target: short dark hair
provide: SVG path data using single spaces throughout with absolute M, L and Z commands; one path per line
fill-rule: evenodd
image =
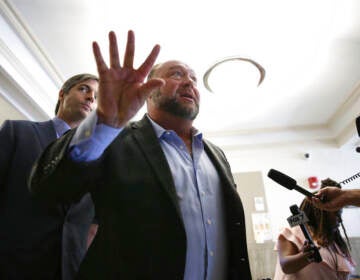
M 340 188 L 341 188 L 341 185 L 337 182 L 329 178 L 322 180 L 321 183 L 321 187 L 319 188 L 324 188 L 330 186 L 334 186 Z
M 65 95 L 66 94 L 76 85 L 81 82 L 88 80 L 94 80 L 99 81 L 99 78 L 92 74 L 85 73 L 81 74 L 78 74 L 69 78 L 69 79 L 65 81 L 61 88 L 61 91 L 63 91 Z M 55 114 L 56 116 L 59 109 L 60 104 L 60 100 L 58 100 L 56 106 L 55 110 Z

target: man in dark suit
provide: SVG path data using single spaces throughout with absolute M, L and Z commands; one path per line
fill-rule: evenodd
M 0 279 L 12 280 L 37 279 L 73 279 L 87 248 L 87 239 L 90 225 L 93 220 L 94 212 L 93 205 L 89 194 L 85 195 L 80 202 L 70 205 L 63 204 L 50 207 L 32 198 L 27 186 L 27 180 L 32 166 L 37 158 L 49 143 L 55 140 L 69 129 L 78 126 L 83 119 L 91 112 L 95 104 L 95 94 L 98 88 L 98 78 L 90 74 L 79 74 L 67 80 L 60 91 L 55 113 L 56 117 L 48 121 L 43 122 L 21 121 L 5 121 L 0 130 L 0 271 Z
M 94 54 L 100 76 L 98 106 L 96 112 L 92 112 L 76 131 L 72 131 L 47 148 L 35 165 L 30 180 L 31 190 L 38 198 L 48 202 L 75 201 L 81 198 L 84 193 L 91 191 L 99 224 L 99 231 L 80 268 L 77 279 L 197 279 L 251 279 L 247 250 L 244 213 L 229 166 L 224 154 L 219 148 L 202 138 L 202 134 L 191 125 L 198 114 L 200 95 L 197 89 L 195 73 L 189 66 L 179 61 L 169 61 L 152 67 L 159 52 L 159 46 L 155 46 L 145 62 L 137 69 L 133 68 L 135 42 L 133 32 L 129 31 L 123 65 L 120 65 L 115 33 L 110 32 L 110 68 L 105 64 L 97 44 L 93 44 Z M 146 102 L 148 113 L 139 122 L 128 122 Z M 144 80 L 149 73 L 148 81 Z

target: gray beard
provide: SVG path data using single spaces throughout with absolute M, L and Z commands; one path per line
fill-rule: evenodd
M 195 108 L 190 108 L 183 106 L 174 98 L 162 97 L 160 93 L 158 92 L 153 95 L 153 101 L 157 108 L 172 114 L 178 117 L 180 117 L 189 120 L 194 120 L 198 114 L 199 112 L 199 104 L 195 104 Z

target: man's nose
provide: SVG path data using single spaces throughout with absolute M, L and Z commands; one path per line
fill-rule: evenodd
M 96 94 L 95 91 L 89 91 L 86 97 L 88 101 L 89 100 L 91 103 L 95 103 L 93 102 L 97 99 L 95 98 Z
M 195 82 L 193 78 L 189 76 L 185 76 L 184 79 L 184 84 L 188 86 L 196 87 L 196 80 Z

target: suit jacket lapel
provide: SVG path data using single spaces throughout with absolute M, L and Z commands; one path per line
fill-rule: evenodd
M 180 207 L 178 203 L 176 191 L 170 168 L 167 162 L 166 157 L 160 145 L 159 141 L 149 120 L 144 116 L 143 119 L 137 122 L 131 124 L 134 134 L 133 134 L 135 139 L 138 143 L 140 148 L 143 152 L 146 158 L 152 167 L 155 173 L 159 179 L 162 186 L 168 194 L 173 203 L 180 218 L 182 217 Z
M 50 120 L 48 121 L 36 123 L 33 123 L 34 128 L 38 136 L 39 141 L 41 146 L 43 149 L 47 147 L 48 146 L 50 142 L 54 141 L 57 137 L 55 129 L 52 121 Z
M 203 141 L 204 143 L 204 147 L 205 151 L 209 157 L 219 173 L 221 179 L 223 179 L 225 184 L 228 186 L 235 186 L 235 183 L 232 176 L 230 166 L 229 168 L 228 163 L 224 155 L 209 142 L 208 141 L 204 139 Z
M 38 140 L 43 151 L 52 141 L 53 141 L 57 139 L 57 134 L 53 123 L 51 119 L 49 121 L 33 123 L 33 127 L 35 131 L 38 136 Z M 65 217 L 67 213 L 70 206 L 66 204 L 62 203 L 63 204 L 58 204 L 56 207 L 61 214 Z

